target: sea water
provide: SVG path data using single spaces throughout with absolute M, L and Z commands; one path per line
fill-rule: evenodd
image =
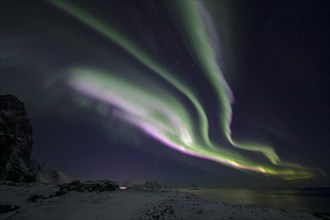
M 330 213 L 330 188 L 318 188 L 296 189 L 289 189 L 285 190 L 281 189 L 211 189 L 204 189 L 199 190 L 179 189 L 182 191 L 192 193 L 198 195 L 202 198 L 206 199 L 210 201 L 219 202 L 224 202 L 232 204 L 250 204 L 255 205 L 261 207 L 283 209 L 288 209 L 313 213 Z

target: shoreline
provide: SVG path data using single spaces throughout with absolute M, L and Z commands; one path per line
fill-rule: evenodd
M 0 218 L 3 219 L 65 219 L 174 219 L 235 219 L 289 219 L 320 219 L 321 215 L 320 212 L 318 218 L 309 213 L 283 209 L 264 208 L 253 205 L 234 205 L 222 202 L 211 202 L 191 193 L 182 192 L 169 189 L 156 191 L 144 191 L 131 189 L 100 192 L 83 192 L 71 191 L 60 196 L 52 196 L 58 191 L 59 187 L 55 185 L 49 185 L 37 183 L 31 183 L 33 184 L 11 185 L 0 184 Z
M 177 188 L 176 190 L 184 192 L 192 193 L 212 202 L 224 202 L 237 205 L 248 204 L 256 205 L 256 206 L 264 208 L 285 209 L 313 213 L 330 213 L 328 207 L 330 204 L 330 189 L 325 187 L 324 188 L 320 188 L 304 189 L 304 190 L 293 188 L 276 189 L 271 188 L 263 189 L 237 188 L 202 188 L 199 190 L 190 190 L 186 188 Z

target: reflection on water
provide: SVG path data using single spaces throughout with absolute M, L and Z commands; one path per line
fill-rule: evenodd
M 322 212 L 329 213 L 330 201 L 330 188 L 309 188 L 311 189 L 288 190 L 284 190 L 256 189 L 203 189 L 197 190 L 179 189 L 182 191 L 196 194 L 205 199 L 212 201 L 221 202 L 225 202 L 233 204 L 251 204 L 263 207 L 276 208 L 289 209 L 310 212 L 314 213 L 317 212 Z

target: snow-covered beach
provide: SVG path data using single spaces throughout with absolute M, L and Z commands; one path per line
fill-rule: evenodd
M 130 189 L 98 192 L 96 191 L 68 191 L 64 193 L 59 193 L 60 187 L 55 185 L 35 183 L 25 184 L 2 184 L 0 186 L 0 219 L 18 219 L 22 220 L 27 219 L 84 219 L 240 219 L 303 219 L 319 219 L 308 213 L 281 209 L 262 208 L 251 205 L 232 205 L 225 203 L 207 201 L 195 195 L 189 193 L 170 190 L 159 190 L 147 191 Z

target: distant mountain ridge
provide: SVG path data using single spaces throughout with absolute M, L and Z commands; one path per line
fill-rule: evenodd
M 154 181 L 145 180 L 147 181 L 140 183 L 135 183 L 131 182 L 133 183 L 127 185 L 126 183 L 125 186 L 127 186 L 129 188 L 137 190 L 150 191 L 155 191 L 163 189 L 163 186 L 158 183 Z
M 33 144 L 32 133 L 33 132 L 30 120 L 27 116 L 23 102 L 22 102 L 13 95 L 0 95 L 0 179 L 18 182 L 29 182 L 54 183 L 58 184 L 71 181 L 72 180 L 61 172 L 49 167 L 46 165 L 38 162 L 31 158 Z

